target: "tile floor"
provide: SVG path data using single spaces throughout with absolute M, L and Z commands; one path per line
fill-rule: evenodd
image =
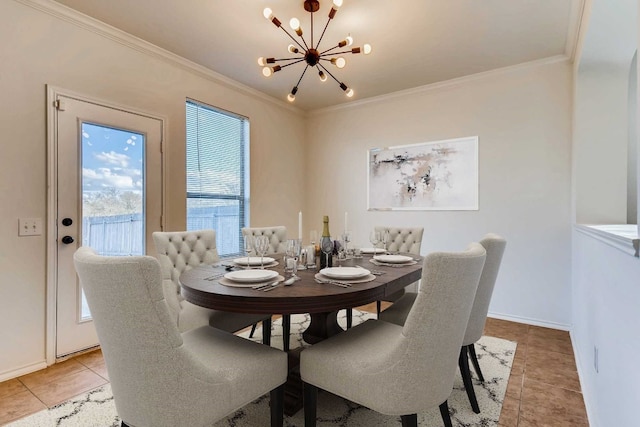
M 588 423 L 571 344 L 568 332 L 488 318 L 485 330 L 486 335 L 517 341 L 518 345 L 499 423 L 499 427 L 532 427 L 537 426 L 556 427 L 588 426 Z M 59 403 L 77 395 L 109 382 L 107 371 L 100 349 L 56 364 L 46 369 L 0 383 L 0 426 Z M 375 304 L 361 308 L 375 312 Z

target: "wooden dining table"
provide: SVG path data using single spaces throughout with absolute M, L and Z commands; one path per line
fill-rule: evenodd
M 311 318 L 311 324 L 303 334 L 305 342 L 314 344 L 343 331 L 337 321 L 337 312 L 341 309 L 356 307 L 380 300 L 419 280 L 422 272 L 422 258 L 415 255 L 409 255 L 417 261 L 412 265 L 397 267 L 375 265 L 370 262 L 371 256 L 365 255 L 361 258 L 348 260 L 342 264 L 347 267 L 356 265 L 382 273 L 373 280 L 365 283 L 356 283 L 349 287 L 343 287 L 331 284 L 318 284 L 314 279 L 317 269 L 298 270 L 299 280 L 288 286 L 282 284 L 268 292 L 253 289 L 249 287 L 233 287 L 224 285 L 210 279 L 216 273 L 224 272 L 224 263 L 214 267 L 201 267 L 188 270 L 181 274 L 179 280 L 182 287 L 182 294 L 186 300 L 194 304 L 207 308 L 232 312 L 270 314 L 286 314 L 309 313 Z M 272 268 L 285 277 L 281 255 L 272 255 L 280 264 Z
M 344 266 L 360 266 L 380 274 L 375 276 L 374 280 L 363 283 L 355 283 L 348 287 L 344 287 L 328 283 L 320 284 L 315 281 L 316 269 L 298 270 L 299 280 L 288 286 L 281 284 L 267 292 L 246 287 L 234 287 L 221 284 L 216 277 L 225 271 L 225 265 L 231 265 L 232 261 L 223 262 L 214 266 L 193 268 L 182 273 L 179 278 L 184 298 L 191 303 L 207 308 L 232 312 L 270 314 L 291 314 L 308 313 L 312 321 L 302 335 L 307 344 L 314 344 L 344 331 L 337 321 L 338 310 L 356 307 L 374 302 L 403 289 L 403 288 L 421 279 L 423 258 L 412 254 L 403 254 L 415 258 L 416 264 L 400 266 L 384 266 L 371 263 L 372 255 L 365 255 L 361 258 L 345 260 Z M 289 352 L 290 378 L 285 389 L 285 413 L 291 415 L 299 410 L 302 404 L 301 382 L 296 371 L 300 349 L 294 349 Z M 277 266 L 271 268 L 287 279 L 290 274 L 285 274 L 281 254 L 269 255 L 278 262 Z

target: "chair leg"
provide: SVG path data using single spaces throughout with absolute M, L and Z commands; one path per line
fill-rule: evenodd
M 121 427 L 130 427 L 123 421 L 121 421 Z
M 254 323 L 250 332 L 249 338 L 253 338 L 253 336 L 255 332 L 257 327 L 257 323 Z
M 377 301 L 376 302 L 376 307 L 377 317 L 379 318 L 381 311 L 381 301 L 379 300 Z
M 271 342 L 271 318 L 269 318 L 262 321 L 262 330 L 263 338 L 262 340 L 264 345 L 266 345 L 270 346 Z
M 353 317 L 353 312 L 352 308 L 347 308 L 346 311 L 346 315 L 347 329 L 349 329 L 352 327 Z
M 402 415 L 401 418 L 402 423 L 402 427 L 416 427 L 418 426 L 417 421 L 417 414 L 412 414 L 410 415 Z
M 304 416 L 304 427 L 316 427 L 317 401 L 318 388 L 315 386 L 308 383 L 303 382 L 303 394 Z
M 287 352 L 288 350 L 289 352 L 290 344 L 290 337 L 291 319 L 289 314 L 284 314 L 282 317 L 283 339 L 283 351 Z
M 271 427 L 282 427 L 284 419 L 283 417 L 284 401 L 284 384 L 283 384 L 270 392 L 270 407 L 271 423 Z
M 476 414 L 481 413 L 477 402 L 469 368 L 467 349 L 467 346 L 462 346 L 460 351 L 459 358 L 459 366 L 463 381 L 471 406 L 473 410 Z
M 474 367 L 474 369 L 478 377 L 481 382 L 484 382 L 484 378 L 480 368 L 480 366 L 476 355 L 475 348 L 474 344 L 473 343 L 467 346 L 470 357 Z
M 449 412 L 448 406 L 448 402 L 444 401 L 439 407 L 442 419 L 445 427 L 453 427 Z

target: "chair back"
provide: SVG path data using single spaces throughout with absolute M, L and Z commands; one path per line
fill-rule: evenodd
M 242 232 L 243 236 L 254 236 L 252 237 L 263 235 L 269 237 L 269 249 L 267 254 L 284 253 L 286 248 L 287 234 L 287 230 L 285 226 L 274 226 L 270 227 L 246 227 L 242 228 Z
M 171 390 L 179 381 L 179 370 L 175 367 L 181 363 L 178 353 L 184 341 L 172 320 L 163 295 L 160 268 L 156 259 L 150 256 L 106 257 L 98 255 L 89 247 L 80 247 L 74 255 L 74 263 L 92 315 L 108 371 L 118 413 L 123 419 L 134 420 L 142 413 L 157 410 L 158 401 L 162 401 L 162 396 L 168 397 L 163 404 L 167 405 L 177 390 Z
M 486 255 L 484 248 L 479 243 L 472 243 L 464 252 L 435 252 L 427 255 L 424 261 L 421 288 L 402 329 L 402 334 L 406 339 L 406 349 L 398 362 L 404 366 L 394 368 L 395 375 L 404 377 L 393 379 L 408 388 L 402 392 L 409 399 L 424 400 L 423 404 L 442 403 L 448 398 L 451 392 L 457 367 L 458 356 Z M 425 383 L 428 383 L 429 396 L 425 396 Z
M 466 331 L 463 343 L 466 346 L 474 343 L 480 339 L 483 333 L 485 325 L 490 302 L 503 255 L 506 245 L 506 240 L 497 234 L 488 234 L 479 242 L 485 249 L 487 254 L 486 259 L 479 283 Z
M 420 253 L 424 227 L 408 227 L 404 228 L 400 227 L 374 226 L 374 230 L 381 233 L 388 231 L 389 233 L 389 241 L 387 247 L 388 250 L 392 252 L 398 252 L 409 253 L 419 255 Z
M 216 233 L 214 229 L 203 230 L 171 232 L 154 232 L 152 235 L 162 273 L 164 294 L 172 316 L 177 325 L 179 315 L 184 299 L 180 292 L 179 278 L 180 274 L 189 269 L 204 264 L 215 264 L 219 259 L 216 244 Z

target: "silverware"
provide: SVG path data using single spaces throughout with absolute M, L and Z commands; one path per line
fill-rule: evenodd
M 205 278 L 204 280 L 213 281 L 218 279 L 224 276 L 225 273 L 218 273 L 211 276 Z
M 351 287 L 351 284 L 349 283 L 332 280 L 328 280 L 318 279 L 317 278 L 314 280 L 318 283 L 323 284 L 331 284 L 342 287 Z
M 253 286 L 252 289 L 259 290 L 265 290 L 276 286 L 279 284 L 279 280 L 274 281 L 258 285 Z
M 280 282 L 277 283 L 269 287 L 261 289 L 263 292 L 267 292 L 272 290 L 278 287 L 279 287 Z

